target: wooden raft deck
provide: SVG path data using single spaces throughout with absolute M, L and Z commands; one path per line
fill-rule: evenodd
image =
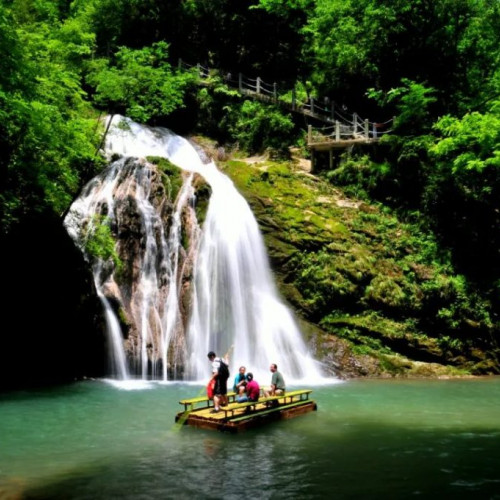
M 223 408 L 217 413 L 210 413 L 213 409 L 213 401 L 205 397 L 182 400 L 178 403 L 184 405 L 184 410 L 176 414 L 175 421 L 178 423 L 195 427 L 236 433 L 277 420 L 293 418 L 302 414 L 317 410 L 317 403 L 308 398 L 312 390 L 306 389 L 287 392 L 282 396 L 260 398 L 258 402 L 236 403 L 234 393 L 228 393 L 229 405 Z M 271 403 L 273 407 L 268 407 L 265 403 Z

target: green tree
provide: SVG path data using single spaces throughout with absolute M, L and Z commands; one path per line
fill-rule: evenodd
M 198 90 L 196 97 L 197 101 L 198 115 L 197 126 L 200 132 L 209 136 L 215 138 L 221 142 L 228 142 L 232 140 L 231 133 L 237 119 L 237 110 L 241 103 L 241 97 L 238 91 L 227 86 L 218 75 L 213 75 L 209 81 L 209 85 L 203 86 Z
M 46 211 L 62 215 L 98 162 L 94 155 L 98 137 L 96 133 L 96 121 L 80 84 L 81 65 L 77 65 L 73 56 L 78 43 L 66 44 L 60 37 L 67 27 L 64 22 L 53 21 L 53 25 L 37 21 L 18 25 L 15 31 L 8 24 L 16 21 L 10 10 L 0 7 L 0 18 L 3 25 L 0 50 L 7 52 L 6 56 L 1 58 L 6 71 L 1 81 L 0 95 L 2 124 L 6 155 L 1 160 L 3 186 L 0 194 L 2 229 L 5 235 L 14 224 L 33 213 L 42 213 Z M 92 35 L 80 37 L 82 54 L 89 54 L 92 43 Z
M 461 267 L 487 287 L 493 286 L 500 276 L 500 266 L 498 257 L 500 216 L 500 100 L 491 102 L 490 111 L 486 113 L 470 112 L 460 118 L 445 116 L 436 123 L 435 128 L 440 135 L 430 149 L 432 157 L 435 162 L 435 171 L 429 182 L 425 195 L 425 209 L 434 222 L 437 230 L 447 245 L 454 249 L 454 255 Z
M 342 95 L 348 104 L 364 104 L 359 100 L 368 86 L 387 91 L 399 85 L 402 78 L 420 82 L 436 89 L 441 111 L 445 112 L 459 110 L 459 106 L 467 106 L 480 101 L 484 92 L 481 88 L 481 82 L 487 81 L 496 68 L 500 38 L 499 19 L 499 3 L 486 0 L 416 0 L 409 2 L 405 0 L 318 0 L 309 18 L 305 31 L 311 47 L 310 57 L 315 57 L 316 67 L 313 78 L 323 96 L 330 92 L 335 96 Z
M 284 153 L 290 144 L 290 137 L 294 128 L 294 124 L 289 115 L 283 115 L 279 109 L 268 106 L 255 101 L 245 100 L 241 106 L 237 111 L 237 118 L 232 131 L 233 135 L 242 147 L 247 150 L 253 152 L 258 152 L 267 148 L 271 148 L 279 152 Z
M 88 83 L 95 88 L 94 100 L 99 107 L 114 113 L 122 113 L 139 122 L 146 122 L 154 118 L 160 118 L 165 116 L 184 105 L 183 99 L 186 88 L 196 80 L 194 73 L 174 72 L 168 60 L 168 45 L 164 42 L 158 42 L 149 47 L 135 50 L 123 47 L 116 53 L 114 65 L 107 59 L 102 58 L 92 62 L 87 79 Z

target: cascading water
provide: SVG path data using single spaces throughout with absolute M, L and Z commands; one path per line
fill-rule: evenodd
M 198 168 L 212 188 L 212 192 L 196 262 L 192 312 L 188 332 L 189 367 L 195 377 L 202 377 L 206 372 L 206 354 L 210 349 L 222 354 L 234 345 L 234 351 L 231 356 L 233 370 L 242 364 L 261 378 L 269 378 L 269 363 L 277 363 L 280 370 L 293 380 L 318 375 L 316 364 L 308 354 L 300 332 L 289 310 L 280 299 L 274 285 L 262 236 L 249 205 L 236 189 L 230 179 L 219 171 L 212 162 Z
M 120 163 L 115 161 L 102 175 L 95 178 L 86 185 L 81 195 L 72 205 L 64 222 L 67 231 L 85 254 L 86 236 L 92 234 L 97 220 L 94 216 L 99 212 L 99 207 L 106 206 L 107 214 L 114 214 L 114 204 L 113 191 L 119 169 Z M 103 306 L 106 322 L 110 365 L 109 370 L 112 376 L 122 379 L 128 379 L 129 375 L 123 347 L 123 338 L 119 323 L 108 300 L 103 291 L 101 276 L 105 275 L 105 261 L 96 258 L 92 264 L 94 280 L 98 296 Z
M 141 212 L 144 219 L 143 227 L 152 226 L 157 230 L 146 230 L 142 238 L 144 249 L 137 278 L 138 286 L 135 317 L 139 338 L 136 343 L 141 349 L 132 356 L 141 367 L 141 377 L 148 376 L 148 360 L 161 359 L 162 377 L 167 379 L 167 364 L 174 375 L 181 373 L 185 379 L 204 380 L 210 371 L 206 355 L 210 349 L 222 355 L 233 347 L 230 357 L 232 372 L 243 364 L 265 383 L 269 377 L 269 363 L 276 363 L 288 381 L 301 379 L 316 380 L 321 378 L 319 366 L 309 354 L 292 314 L 279 297 L 274 285 L 262 237 L 250 208 L 228 177 L 219 171 L 213 162 L 203 163 L 195 148 L 186 140 L 165 129 L 142 126 L 120 116 L 114 116 L 106 138 L 106 153 L 123 155 L 122 159 L 112 164 L 107 175 L 101 177 L 101 182 L 92 181 L 70 211 L 66 226 L 75 239 L 81 241 L 82 219 L 88 219 L 98 206 L 106 205 L 105 213 L 110 217 L 114 204 L 108 194 L 116 191 L 116 178 L 122 176 L 127 157 L 161 156 L 166 158 L 185 172 L 185 180 L 177 200 L 168 235 L 164 237 L 159 218 L 148 201 L 151 196 L 135 174 L 134 188 L 129 187 Z M 189 259 L 179 260 L 183 210 L 193 210 L 190 202 L 193 198 L 192 178 L 195 173 L 202 176 L 212 190 L 202 233 L 196 223 L 190 226 L 191 251 L 195 251 L 194 260 L 194 277 L 191 283 L 190 311 L 186 311 L 189 319 L 185 330 L 179 308 L 182 270 Z M 113 272 L 105 275 L 101 272 L 95 283 L 99 291 L 112 288 Z M 152 378 L 159 378 L 153 363 Z M 165 293 L 160 293 L 161 283 L 166 283 Z M 177 365 L 183 365 L 183 371 L 173 369 Z M 112 226 L 119 223 L 112 217 Z
M 120 380 L 127 380 L 129 376 L 125 357 L 125 353 L 123 349 L 123 340 L 118 320 L 109 302 L 100 289 L 101 288 L 97 288 L 98 295 L 103 305 L 107 327 L 107 334 L 109 341 L 109 355 L 111 375 Z M 98 271 L 93 274 L 98 275 Z

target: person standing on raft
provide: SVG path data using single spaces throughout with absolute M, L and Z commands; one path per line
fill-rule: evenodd
M 214 408 L 210 413 L 218 413 L 221 406 L 227 406 L 228 402 L 227 395 L 227 381 L 229 377 L 228 362 L 216 356 L 215 351 L 211 351 L 206 355 L 212 364 L 212 376 L 211 380 L 215 381 L 213 393 Z

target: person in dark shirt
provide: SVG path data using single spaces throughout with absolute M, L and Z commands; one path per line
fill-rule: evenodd
M 227 377 L 224 377 L 219 374 L 219 370 L 221 365 L 221 358 L 216 357 L 216 352 L 210 351 L 207 356 L 212 364 L 212 380 L 215 380 L 214 390 L 213 392 L 214 408 L 210 413 L 216 413 L 220 410 L 220 406 L 227 406 L 228 402 L 227 395 Z M 227 360 L 223 361 L 228 364 Z

